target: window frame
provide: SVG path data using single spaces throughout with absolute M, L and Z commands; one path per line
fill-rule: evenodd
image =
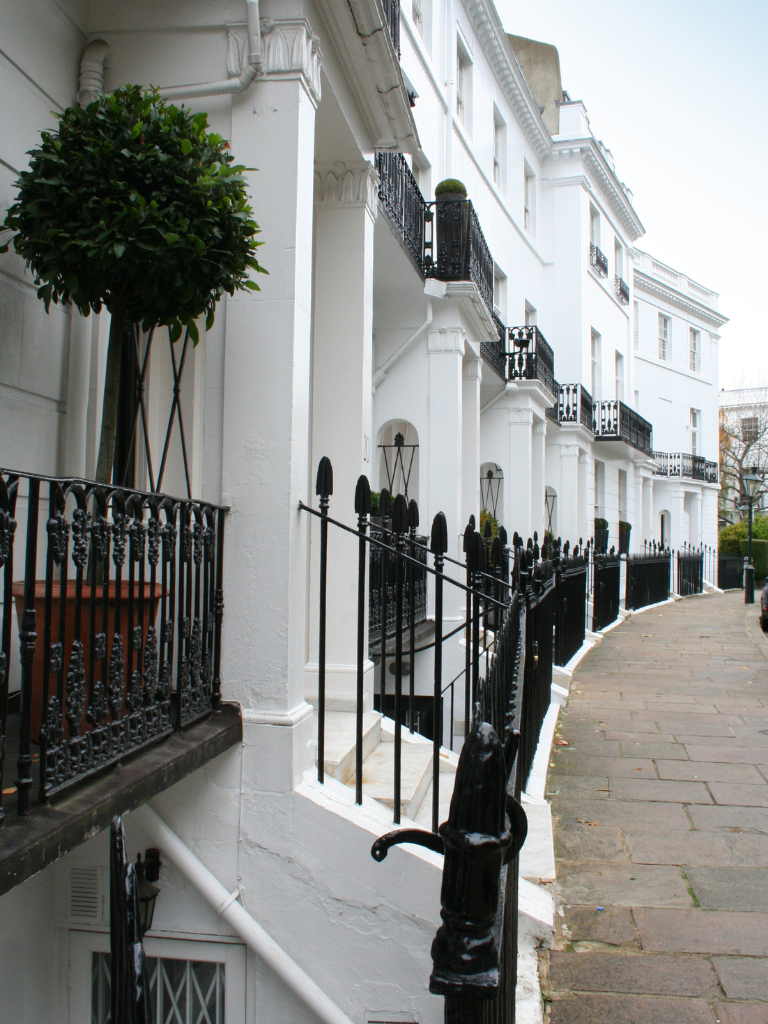
M 472 67 L 473 61 L 470 49 L 460 29 L 458 29 L 456 37 L 456 82 L 455 86 L 456 102 L 456 116 L 466 130 L 471 132 L 471 123 Z
M 691 438 L 690 448 L 692 457 L 700 454 L 699 449 L 699 435 L 701 427 L 701 411 L 690 406 L 689 411 L 689 427 Z
M 526 160 L 524 160 L 523 216 L 523 225 L 524 229 L 530 236 L 534 236 L 535 224 L 535 207 L 536 177 L 535 173 Z
M 233 942 L 224 936 L 218 942 L 202 941 L 197 939 L 154 936 L 150 934 L 143 939 L 147 957 L 221 963 L 225 964 L 224 1024 L 244 1024 L 247 1019 L 248 962 L 247 947 L 240 942 Z M 69 957 L 70 979 L 69 1004 L 70 1010 L 69 1021 L 91 1021 L 92 967 L 94 953 L 108 953 L 111 949 L 109 932 L 69 929 Z
M 495 102 L 493 108 L 493 154 L 492 158 L 493 172 L 493 181 L 499 191 L 503 191 L 505 184 L 505 162 L 506 140 L 506 123 Z
M 660 361 L 669 362 L 671 353 L 671 317 L 667 314 L 659 312 L 658 317 L 658 358 Z
M 689 326 L 689 368 L 691 372 L 697 373 L 701 373 L 701 332 L 695 328 Z

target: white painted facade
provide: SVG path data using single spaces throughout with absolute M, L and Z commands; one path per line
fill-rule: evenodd
M 592 534 L 595 515 L 607 517 L 614 544 L 621 518 L 633 522 L 632 547 L 655 535 L 658 480 L 651 458 L 622 441 L 597 440 L 583 425 L 555 422 L 546 414 L 554 399 L 539 382 L 504 383 L 482 355 L 481 344 L 494 338 L 493 322 L 475 284 L 423 281 L 378 205 L 374 155 L 380 149 L 407 152 L 425 198 L 443 177 L 457 177 L 466 184 L 496 265 L 498 314 L 507 326 L 537 324 L 554 349 L 556 379 L 633 405 L 657 427 L 650 402 L 660 369 L 638 359 L 633 342 L 633 302 L 647 303 L 630 269 L 642 225 L 604 147 L 594 137 L 583 104 L 560 99 L 541 113 L 489 0 L 427 0 L 402 7 L 399 64 L 377 0 L 261 0 L 264 68 L 244 92 L 192 98 L 245 166 L 263 241 L 261 292 L 222 300 L 214 326 L 192 354 L 182 388 L 194 493 L 227 504 L 223 693 L 243 707 L 244 743 L 157 798 L 155 808 L 222 883 L 354 1022 L 442 1020 L 443 1003 L 428 993 L 430 941 L 439 922 L 440 857 L 398 847 L 381 866 L 370 858 L 371 840 L 388 828 L 392 817 L 370 798 L 358 810 L 344 785 L 311 783 L 316 666 L 317 533 L 297 504 L 313 498 L 316 462 L 327 454 L 335 467 L 331 513 L 353 526 L 354 481 L 365 472 L 377 491 L 384 483 L 379 446 L 402 428 L 419 447 L 412 487 L 425 533 L 438 510 L 447 516 L 452 556 L 461 557 L 460 536 L 470 514 L 480 514 L 480 467 L 502 468 L 500 521 L 525 537 L 548 526 L 545 494 L 556 495 L 551 528 L 573 543 Z M 0 10 L 2 105 L 0 109 L 0 210 L 13 201 L 13 182 L 54 111 L 76 102 L 80 56 L 90 40 L 106 41 L 105 90 L 130 81 L 169 87 L 237 78 L 246 44 L 242 0 L 138 3 L 33 0 Z M 0 256 L 0 465 L 29 472 L 94 476 L 109 320 L 54 307 L 46 316 L 19 258 Z M 91 869 L 103 895 L 108 870 L 106 836 L 102 833 L 0 899 L 0 987 L 3 1018 L 21 1023 L 80 1021 L 89 996 L 89 954 L 103 950 L 107 926 L 102 902 L 94 917 L 76 916 L 70 904 L 71 869 Z M 219 957 L 227 972 L 227 1024 L 314 1018 L 211 910 L 171 864 L 162 873 L 150 955 L 182 959 Z M 328 622 L 329 706 L 342 714 L 353 693 L 356 546 L 331 536 L 335 581 Z M 148 389 L 152 444 L 161 444 L 170 398 L 170 355 L 161 344 L 153 358 Z M 126 821 L 130 856 L 149 844 L 130 814 Z M 717 345 L 713 340 L 702 385 L 716 391 Z M 590 264 L 590 241 L 606 254 L 609 273 L 601 278 Z M 164 490 L 183 492 L 179 459 L 172 459 Z M 446 594 L 445 619 L 461 617 L 458 600 Z M 419 95 L 411 111 L 401 68 Z M 365 695 L 372 706 L 373 666 L 369 662 Z M 628 303 L 617 297 L 616 277 L 629 287 Z M 44 985 L 32 963 L 47 963 Z

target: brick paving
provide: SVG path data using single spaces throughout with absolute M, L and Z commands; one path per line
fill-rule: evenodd
M 553 809 L 557 875 L 557 925 L 553 948 L 542 960 L 542 983 L 551 1024 L 768 1024 L 768 645 L 757 627 L 757 605 L 747 613 L 741 593 L 693 598 L 636 615 L 610 632 L 576 669 L 551 759 L 548 793 Z

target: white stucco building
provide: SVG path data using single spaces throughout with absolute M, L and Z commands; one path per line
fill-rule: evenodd
M 439 510 L 448 518 L 449 554 L 461 560 L 461 536 L 468 519 L 492 503 L 510 536 L 551 530 L 575 545 L 604 516 L 617 545 L 619 520 L 632 523 L 632 548 L 659 535 L 663 513 L 672 543 L 706 541 L 714 524 L 717 480 L 659 477 L 654 449 L 716 459 L 717 297 L 634 249 L 644 230 L 608 149 L 594 135 L 585 106 L 563 92 L 555 47 L 507 36 L 491 0 L 409 0 L 401 9 L 373 0 L 238 0 L 140 3 L 33 0 L 1 9 L 0 210 L 14 200 L 13 182 L 56 111 L 127 82 L 159 84 L 166 96 L 204 111 L 244 166 L 263 240 L 261 291 L 223 299 L 212 329 L 188 355 L 181 388 L 191 496 L 229 507 L 223 551 L 222 697 L 242 710 L 235 725 L 180 775 L 156 773 L 153 807 L 199 860 L 355 1024 L 439 1021 L 443 1004 L 428 992 L 430 942 L 439 923 L 440 856 L 399 847 L 382 866 L 370 858 L 371 840 L 392 825 L 386 797 L 356 806 L 344 778 L 314 782 L 313 703 L 317 702 L 317 529 L 298 506 L 314 500 L 316 463 L 328 455 L 335 471 L 331 514 L 353 527 L 355 482 L 365 472 L 376 490 L 389 483 L 382 455 L 401 433 L 408 451 L 409 495 L 418 501 L 424 532 Z M 77 817 L 69 838 L 0 873 L 0 1017 L 22 1024 L 106 1019 L 90 1000 L 108 941 L 106 820 L 115 809 L 134 811 L 142 800 L 113 797 Z M 18 256 L 0 256 L 0 467 L 55 477 L 94 477 L 109 320 L 54 306 L 47 317 Z M 163 960 L 225 965 L 227 1023 L 317 1020 L 291 985 L 256 955 L 177 864 L 165 863 L 148 953 Z M 355 695 L 357 549 L 333 534 L 329 546 L 335 574 L 328 612 L 328 706 L 340 764 L 351 748 L 347 713 Z M 147 437 L 155 454 L 162 448 L 173 397 L 174 363 L 163 337 L 147 362 Z M 373 751 L 392 738 L 373 708 L 375 667 L 365 651 L 366 750 Z M 545 937 L 547 894 L 530 885 L 524 905 L 523 935 Z M 150 818 L 138 810 L 125 816 L 130 856 L 159 842 Z M 172 438 L 163 492 L 185 494 L 187 480 L 178 432 Z M 433 205 L 435 185 L 449 177 L 463 181 L 474 208 Z M 429 759 L 416 750 L 411 816 L 423 820 Z M 656 323 L 669 315 L 673 341 L 668 366 L 658 361 Z M 700 332 L 701 368 L 690 369 L 686 331 Z M 149 486 L 148 467 L 140 454 L 133 468 L 136 487 Z M 446 596 L 446 622 L 463 615 L 457 592 Z M 18 693 L 18 648 L 13 640 L 10 697 Z M 11 849 L 9 817 L 0 833 L 0 861 Z M 454 212 L 465 227 L 440 249 Z M 490 469 L 496 498 L 480 489 Z M 445 755 L 448 780 L 456 761 Z

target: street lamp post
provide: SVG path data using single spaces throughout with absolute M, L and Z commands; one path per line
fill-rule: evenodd
M 757 467 L 752 467 L 751 471 L 744 475 L 743 483 L 748 503 L 748 542 L 747 565 L 745 569 L 745 604 L 754 604 L 754 567 L 752 557 L 752 536 L 753 502 L 759 491 L 763 481 L 757 471 Z

